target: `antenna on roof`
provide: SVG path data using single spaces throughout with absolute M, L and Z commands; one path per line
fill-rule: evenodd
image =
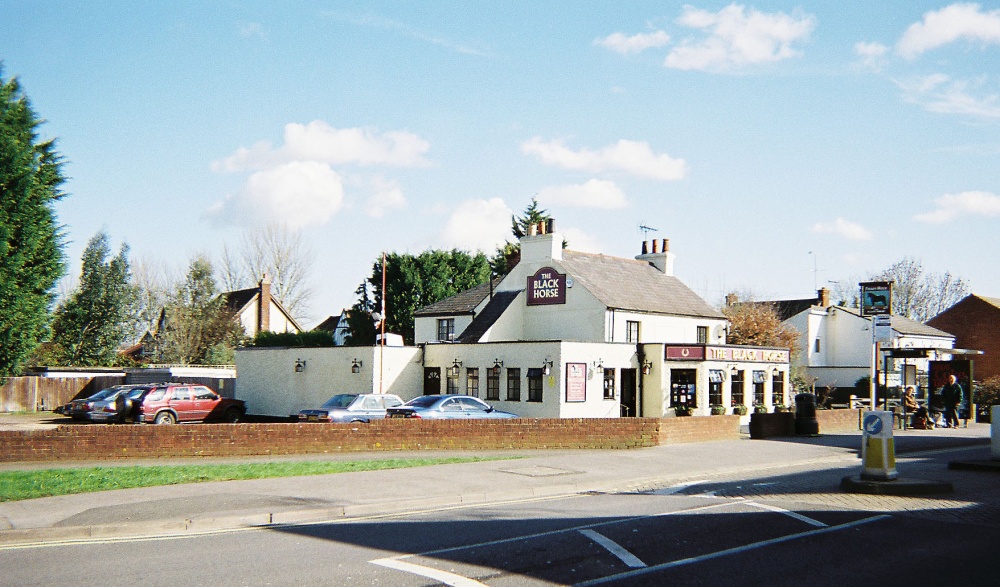
M 647 226 L 643 224 L 639 224 L 639 228 L 643 233 L 643 239 L 646 240 L 649 232 L 658 232 L 658 229 Z

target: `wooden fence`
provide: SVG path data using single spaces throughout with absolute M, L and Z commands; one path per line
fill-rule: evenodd
M 107 387 L 124 383 L 126 378 L 122 375 L 111 375 L 109 376 L 94 376 L 66 378 L 28 376 L 30 377 L 9 377 L 0 384 L 0 412 L 30 412 L 51 410 L 78 397 L 86 397 Z

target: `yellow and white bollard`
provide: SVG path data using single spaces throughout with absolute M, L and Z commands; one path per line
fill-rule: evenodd
M 891 481 L 899 477 L 895 465 L 893 430 L 893 414 L 889 411 L 874 410 L 863 413 L 862 422 L 863 435 L 862 452 L 862 465 L 861 480 Z

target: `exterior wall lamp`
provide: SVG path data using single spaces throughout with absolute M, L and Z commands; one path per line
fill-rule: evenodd
M 553 361 L 549 359 L 544 359 L 542 369 L 542 374 L 546 376 L 550 375 L 553 365 Z
M 594 369 L 599 372 L 604 372 L 603 359 L 598 359 L 598 360 L 594 362 Z
M 776 367 L 775 366 L 772 373 L 775 378 L 779 377 L 781 374 L 781 370 Z
M 494 376 L 499 376 L 503 367 L 504 363 L 503 361 L 497 358 L 494 363 L 491 369 Z
M 304 371 L 306 367 L 306 360 L 296 358 L 294 365 L 294 372 L 298 373 Z
M 449 369 L 449 374 L 454 377 L 457 377 L 460 373 L 460 369 L 463 363 L 457 359 L 455 359 L 452 366 Z
M 359 374 L 363 365 L 363 361 L 358 360 L 353 358 L 352 363 L 351 372 L 354 374 Z
M 738 368 L 734 365 L 731 369 L 731 375 L 734 377 L 738 375 L 740 373 L 739 372 Z
M 650 374 L 652 366 L 652 362 L 648 360 L 644 360 L 641 368 L 642 374 L 646 375 Z

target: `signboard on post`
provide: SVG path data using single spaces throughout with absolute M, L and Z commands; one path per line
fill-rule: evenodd
M 891 288 L 892 282 L 881 281 L 879 282 L 863 282 L 859 284 L 861 289 L 861 315 L 866 316 L 887 315 L 891 315 Z
M 891 316 L 887 314 L 883 315 L 877 315 L 873 316 L 874 330 L 874 337 L 876 342 L 890 342 L 892 338 Z

